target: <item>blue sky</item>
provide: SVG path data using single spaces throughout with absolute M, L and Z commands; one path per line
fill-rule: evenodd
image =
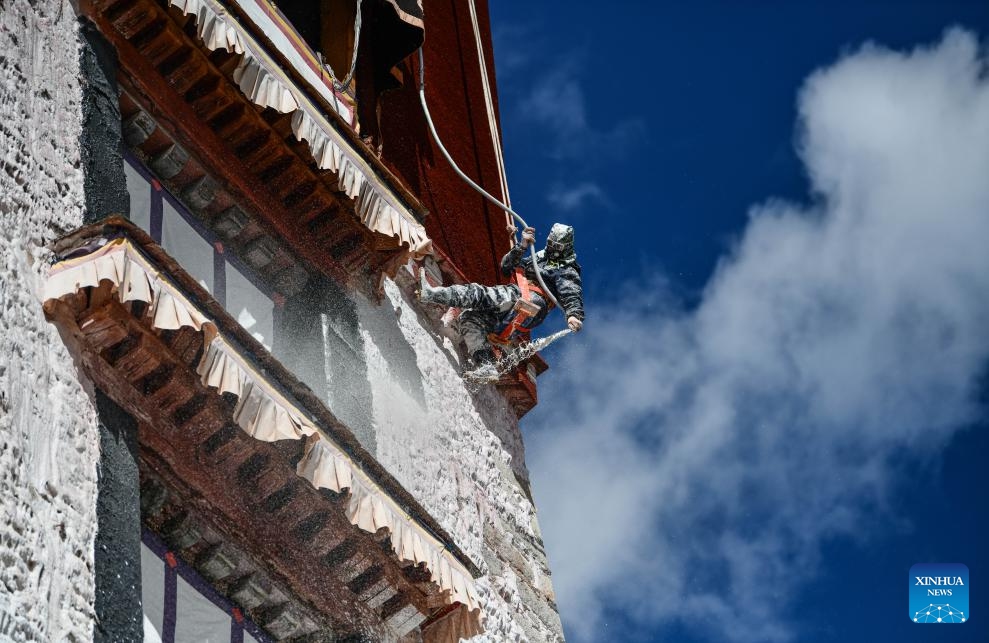
M 586 331 L 550 350 L 551 371 L 541 379 L 541 405 L 523 421 L 534 488 L 566 633 L 572 641 L 989 641 L 989 618 L 980 579 L 989 578 L 989 512 L 978 491 L 987 486 L 989 371 L 989 151 L 989 4 L 984 2 L 794 3 L 607 3 L 534 3 L 500 0 L 491 5 L 506 160 L 514 205 L 544 233 L 554 220 L 575 224 L 589 310 Z M 917 562 L 965 562 L 973 578 L 972 621 L 934 631 L 906 620 L 908 570 Z

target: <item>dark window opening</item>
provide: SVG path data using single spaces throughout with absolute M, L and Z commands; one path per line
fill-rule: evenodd
M 321 54 L 337 80 L 343 82 L 348 75 L 352 64 L 354 48 L 356 44 L 356 35 L 358 15 L 358 0 L 320 0 L 316 2 L 279 2 L 279 10 L 313 51 Z
M 356 41 L 357 3 L 353 0 L 322 0 L 320 5 L 322 13 L 321 18 L 321 50 L 327 62 L 330 66 L 335 76 L 340 82 L 344 82 L 350 73 Z
M 298 33 L 314 51 L 320 51 L 321 23 L 321 2 L 308 1 L 304 2 L 286 2 L 280 1 L 276 3 L 279 10 L 292 25 Z
M 321 0 L 307 3 L 282 3 L 280 11 L 314 52 L 318 52 L 336 80 L 354 92 L 362 134 L 374 144 L 381 145 L 379 99 L 384 92 L 401 87 L 408 80 L 396 67 L 423 43 L 421 10 L 415 0 Z

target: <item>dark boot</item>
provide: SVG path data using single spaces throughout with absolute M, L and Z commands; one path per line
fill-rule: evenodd
M 486 347 L 478 350 L 471 354 L 471 360 L 475 368 L 479 368 L 488 365 L 494 365 L 497 360 L 496 356 L 492 348 Z

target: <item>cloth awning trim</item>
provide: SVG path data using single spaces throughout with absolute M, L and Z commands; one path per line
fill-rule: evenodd
M 386 0 L 394 9 L 401 20 L 420 29 L 424 29 L 423 11 L 422 0 L 408 0 L 415 3 L 414 13 L 408 10 L 397 0 Z
M 292 113 L 292 129 L 297 139 L 306 141 L 318 168 L 336 172 L 340 186 L 347 195 L 356 201 L 356 210 L 362 222 L 368 229 L 396 239 L 416 260 L 432 253 L 432 243 L 424 228 L 402 205 L 389 188 L 378 179 L 373 169 L 334 128 L 323 113 L 267 54 L 265 50 L 235 18 L 229 15 L 223 5 L 213 0 L 169 0 L 169 5 L 180 9 L 184 15 L 194 15 L 197 23 L 197 34 L 209 50 L 220 48 L 243 57 L 232 75 L 242 92 L 255 104 L 284 113 Z M 231 0 L 249 15 L 258 12 L 249 0 Z
M 219 391 L 232 393 L 239 398 L 234 413 L 235 422 L 249 435 L 263 441 L 298 439 L 318 433 L 319 437 L 311 442 L 296 472 L 317 488 L 329 488 L 338 493 L 350 489 L 347 516 L 351 523 L 372 534 L 383 527 L 389 529 L 391 545 L 399 559 L 424 564 L 437 586 L 449 592 L 448 601 L 462 603 L 471 611 L 481 609 L 472 576 L 444 545 L 405 511 L 328 436 L 317 428 L 315 421 L 271 384 L 230 341 L 217 331 L 215 326 L 165 275 L 161 274 L 130 240 L 120 237 L 109 241 L 91 253 L 58 262 L 51 267 L 44 289 L 43 300 L 57 299 L 85 287 L 96 287 L 103 281 L 110 281 L 120 302 L 141 301 L 149 304 L 153 328 L 175 330 L 187 326 L 214 338 L 209 341 L 197 370 L 203 384 Z

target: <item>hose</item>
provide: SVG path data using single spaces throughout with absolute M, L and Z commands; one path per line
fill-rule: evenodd
M 361 10 L 362 0 L 357 0 L 356 13 L 354 31 L 354 42 L 351 63 L 347 74 L 345 78 L 340 84 L 339 90 L 346 93 L 354 77 L 358 55 L 359 43 L 361 35 L 362 23 L 362 17 Z
M 523 218 L 510 207 L 490 194 L 463 172 L 442 143 L 430 114 L 425 96 L 424 81 L 424 59 L 422 47 L 418 49 L 419 65 L 419 90 L 420 100 L 427 123 L 433 139 L 437 146 L 456 173 L 470 186 L 489 201 L 512 216 L 524 229 L 529 227 Z M 544 282 L 539 266 L 534 242 L 529 247 L 532 260 L 534 273 L 541 288 L 546 297 L 554 306 L 559 307 L 559 303 Z

